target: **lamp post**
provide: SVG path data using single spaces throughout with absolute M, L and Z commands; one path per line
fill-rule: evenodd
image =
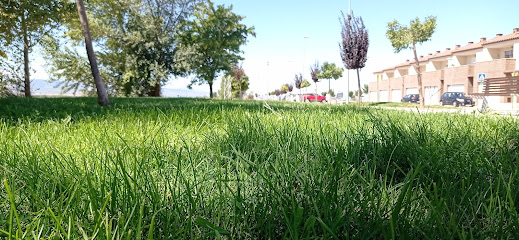
M 347 91 L 345 95 L 346 97 L 346 103 L 349 104 L 350 102 L 350 98 L 349 94 L 350 90 L 350 72 L 348 68 L 347 70 Z M 351 17 L 351 0 L 349 0 L 348 18 L 348 21 L 350 21 Z

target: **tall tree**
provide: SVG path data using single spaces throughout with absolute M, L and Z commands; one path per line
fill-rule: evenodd
M 310 67 L 310 72 L 312 81 L 315 83 L 315 90 L 317 94 L 317 82 L 319 82 L 319 78 L 320 70 L 319 63 L 316 61 L 313 66 Z
M 321 65 L 321 70 L 319 76 L 317 76 L 321 79 L 328 79 L 329 81 L 329 88 L 328 93 L 331 93 L 331 88 L 330 83 L 331 79 L 337 80 L 338 78 L 342 77 L 343 69 L 336 66 L 335 63 L 332 63 L 324 62 L 322 66 Z
M 30 54 L 34 46 L 38 44 L 42 36 L 54 30 L 61 20 L 63 13 L 72 9 L 68 1 L 62 0 L 0 0 L 0 32 L 0 44 L 17 48 L 20 52 L 14 54 L 19 54 L 23 51 L 23 59 L 24 93 L 27 98 L 32 96 L 30 81 Z M 0 51 L 0 56 L 7 58 L 6 51 Z
M 201 0 L 91 0 L 85 2 L 91 24 L 92 39 L 97 48 L 96 54 L 98 58 L 100 71 L 110 94 L 125 96 L 160 96 L 162 86 L 173 76 L 184 76 L 185 70 L 184 66 L 174 62 L 174 57 L 177 52 L 177 34 L 181 22 L 192 15 L 193 9 Z M 67 25 L 66 35 L 68 37 L 66 44 L 52 40 L 46 48 L 50 69 L 51 76 L 53 80 L 64 82 L 63 87 L 68 88 L 78 86 L 78 79 L 86 89 L 96 88 L 90 81 L 86 81 L 82 78 L 72 77 L 76 75 L 82 75 L 89 67 L 73 68 L 67 63 L 71 60 L 78 62 L 85 57 L 66 47 L 70 45 L 76 46 L 83 41 L 80 25 L 70 21 Z M 66 71 L 69 75 L 62 75 Z
M 196 76 L 192 80 L 190 87 L 194 84 L 208 84 L 211 98 L 213 97 L 213 82 L 221 71 L 230 71 L 232 66 L 236 64 L 243 59 L 240 55 L 240 47 L 246 43 L 248 35 L 256 36 L 253 28 L 240 22 L 245 18 L 232 12 L 232 4 L 229 8 L 222 5 L 215 6 L 211 1 L 207 1 L 207 3 L 201 4 L 197 7 L 194 19 L 185 22 L 183 31 L 179 37 L 181 48 L 185 53 L 178 55 L 183 57 L 176 60 L 180 62 L 187 62 L 190 70 Z
M 231 94 L 232 92 L 232 78 L 230 75 L 226 75 L 222 77 L 221 82 L 221 86 L 219 91 L 218 92 L 218 96 L 222 99 L 229 99 L 233 96 Z
M 395 20 L 388 23 L 388 28 L 386 34 L 387 37 L 391 42 L 396 54 L 405 49 L 412 49 L 414 54 L 415 66 L 417 74 L 420 102 L 420 108 L 424 108 L 424 93 L 421 75 L 420 65 L 417 53 L 416 46 L 430 40 L 433 33 L 434 33 L 436 26 L 436 17 L 432 16 L 427 16 L 422 24 L 419 18 L 412 19 L 409 26 L 404 26 L 400 24 Z
M 367 53 L 369 45 L 369 39 L 368 32 L 363 22 L 362 17 L 355 18 L 353 13 L 346 18 L 342 13 L 342 30 L 341 34 L 342 38 L 342 43 L 339 43 L 340 51 L 342 60 L 344 64 L 347 69 L 356 69 L 357 73 L 358 81 L 358 97 L 357 102 L 360 103 L 361 99 L 361 90 L 360 77 L 359 70 L 364 67 L 367 60 Z
M 98 68 L 97 61 L 93 47 L 91 35 L 85 8 L 83 0 L 76 0 L 76 3 L 83 34 L 85 39 L 86 50 L 90 64 L 91 69 L 95 84 L 97 90 L 98 102 L 101 106 L 109 106 L 110 104 L 106 90 Z

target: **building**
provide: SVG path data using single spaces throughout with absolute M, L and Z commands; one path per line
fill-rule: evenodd
M 470 42 L 466 46 L 456 45 L 454 49 L 448 48 L 444 51 L 438 51 L 419 57 L 420 67 L 422 75 L 422 82 L 424 89 L 425 105 L 432 105 L 439 104 L 440 97 L 444 92 L 453 91 L 470 94 L 483 92 L 483 83 L 479 77 L 483 76 L 487 79 L 515 76 L 519 75 L 519 28 L 515 28 L 511 34 L 506 35 L 498 34 L 492 39 L 481 38 L 478 43 Z M 399 102 L 405 94 L 418 94 L 418 86 L 415 59 L 378 71 L 374 73 L 376 81 L 369 82 L 369 99 L 373 102 Z M 493 108 L 517 108 L 519 99 L 513 95 L 507 96 L 492 96 L 486 97 L 489 106 Z

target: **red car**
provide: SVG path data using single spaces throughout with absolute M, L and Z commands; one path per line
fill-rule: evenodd
M 321 102 L 327 102 L 326 97 L 327 96 L 322 96 L 318 94 L 312 93 L 308 93 L 310 94 L 304 94 L 301 96 L 301 100 L 305 102 L 311 102 L 309 101 L 316 102 L 314 101 Z

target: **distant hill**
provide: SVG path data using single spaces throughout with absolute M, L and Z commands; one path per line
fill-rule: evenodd
M 79 91 L 74 95 L 72 91 L 67 92 L 65 93 L 61 93 L 61 87 L 56 88 L 57 83 L 51 82 L 50 83 L 44 80 L 38 79 L 33 79 L 31 83 L 32 94 L 36 96 L 77 96 L 81 96 L 81 92 Z M 162 88 L 162 96 L 171 98 L 174 97 L 186 97 L 190 98 L 205 97 L 209 96 L 208 92 L 186 89 L 182 89 Z

